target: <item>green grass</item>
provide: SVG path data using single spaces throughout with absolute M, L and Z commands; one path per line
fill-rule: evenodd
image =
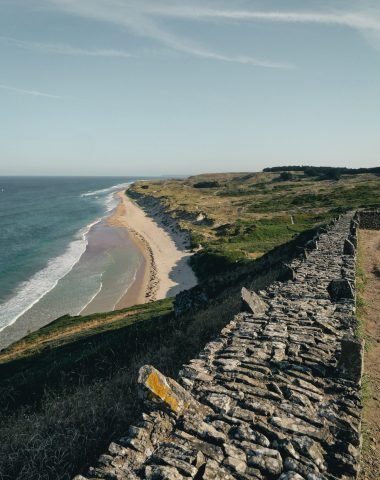
M 107 314 L 100 314 L 81 317 L 63 317 L 14 344 L 0 353 L 0 408 L 3 412 L 10 411 L 19 406 L 39 401 L 46 387 L 58 390 L 68 384 L 75 386 L 84 378 L 101 377 L 112 371 L 128 359 L 128 355 L 135 350 L 138 340 L 141 336 L 153 334 L 155 330 L 166 323 L 172 312 L 172 299 L 168 299 Z M 82 325 L 82 329 L 72 333 L 72 328 Z M 124 314 L 128 316 L 116 320 L 112 319 Z M 125 349 L 124 345 L 129 345 L 129 352 Z M 100 319 L 102 324 L 97 324 Z
M 380 177 L 373 174 L 344 175 L 338 180 L 314 178 L 299 172 L 292 172 L 290 179 L 283 180 L 280 173 L 263 172 L 265 173 L 240 173 L 200 175 L 181 180 L 139 182 L 132 186 L 129 195 L 148 194 L 160 200 L 169 214 L 176 218 L 181 227 L 189 231 L 191 235 L 191 245 L 195 249 L 201 244 L 203 251 L 196 254 L 192 261 L 193 268 L 201 281 L 205 281 L 210 274 L 222 275 L 223 269 L 229 268 L 237 262 L 245 262 L 258 257 L 277 246 L 290 240 L 301 232 L 327 222 L 339 213 L 362 206 L 380 205 Z M 206 216 L 210 223 L 202 226 L 196 222 L 197 215 L 201 212 Z M 215 182 L 213 188 L 193 188 L 200 183 L 207 184 L 207 182 Z
M 139 305 L 111 312 L 94 314 L 86 316 L 72 316 L 66 315 L 52 322 L 46 326 L 34 332 L 0 352 L 0 373 L 3 365 L 19 358 L 23 358 L 70 343 L 74 340 L 84 340 L 96 335 L 103 333 L 121 329 L 136 323 L 167 314 L 172 311 L 173 303 L 173 299 L 166 299 L 151 303 Z
M 359 230 L 358 243 L 358 248 L 356 266 L 356 307 L 357 329 L 357 335 L 361 338 L 365 339 L 365 346 L 366 350 L 369 346 L 368 340 L 365 335 L 365 325 L 366 303 L 364 299 L 363 294 L 366 284 L 366 276 L 364 268 L 363 258 L 364 252 L 361 245 L 360 238 L 360 232 Z
M 361 390 L 361 402 L 363 410 L 363 416 L 362 414 L 363 420 L 361 425 L 362 445 L 362 454 L 368 454 L 370 450 L 369 448 L 371 443 L 369 436 L 369 430 L 368 425 L 366 421 L 364 421 L 365 416 L 365 412 L 369 401 L 373 398 L 373 389 L 370 377 L 365 373 L 364 373 L 362 377 Z

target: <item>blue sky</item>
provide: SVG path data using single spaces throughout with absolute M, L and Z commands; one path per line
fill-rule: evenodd
M 0 0 L 0 174 L 114 175 L 183 174 L 218 171 L 256 171 L 270 165 L 301 164 L 353 166 L 375 166 L 380 164 L 380 7 L 378 1 L 204 0 Z

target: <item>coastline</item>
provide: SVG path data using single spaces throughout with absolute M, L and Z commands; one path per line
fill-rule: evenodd
M 61 303 L 71 299 L 69 291 L 72 286 L 73 276 L 77 270 L 81 276 L 84 264 L 87 268 L 92 266 L 106 255 L 112 260 L 110 271 L 97 294 L 80 310 L 73 311 L 74 306 L 62 309 L 63 314 L 56 314 L 49 319 L 39 316 L 39 310 L 48 311 L 47 302 L 51 303 L 53 295 L 57 296 L 55 288 L 46 294 L 22 316 L 2 330 L 0 336 L 0 351 L 31 333 L 38 330 L 61 316 L 66 314 L 82 316 L 127 308 L 139 304 L 174 296 L 182 290 L 193 287 L 197 282 L 194 272 L 188 264 L 188 259 L 191 254 L 188 250 L 188 235 L 173 228 L 169 230 L 165 227 L 168 220 L 164 213 L 152 210 L 147 213 L 125 194 L 124 190 L 115 193 L 119 202 L 113 212 L 91 226 L 85 251 L 66 277 L 60 280 L 60 292 L 62 292 L 62 283 L 66 284 L 67 297 L 58 296 Z M 110 298 L 114 298 L 114 303 L 109 304 Z
M 188 239 L 185 233 L 179 232 L 170 232 L 170 234 L 162 228 L 162 215 L 149 216 L 146 212 L 125 194 L 124 190 L 114 194 L 121 200 L 113 213 L 107 220 L 108 224 L 115 227 L 122 227 L 127 229 L 132 239 L 141 251 L 145 260 L 144 265 L 140 268 L 135 280 L 115 307 L 115 309 L 125 308 L 140 303 L 144 303 L 176 295 L 179 291 L 193 287 L 197 282 L 196 276 L 188 263 L 188 259 L 191 254 L 187 249 Z

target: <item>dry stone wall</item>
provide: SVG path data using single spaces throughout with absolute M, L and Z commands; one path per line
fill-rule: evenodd
M 364 229 L 374 229 L 379 230 L 380 228 L 380 210 L 378 209 L 370 209 L 366 210 L 360 211 L 359 218 L 360 227 Z
M 131 428 L 125 437 L 110 445 L 108 452 L 100 457 L 97 465 L 91 468 L 86 476 L 77 476 L 75 480 L 90 478 L 109 480 L 163 479 L 316 480 L 349 480 L 357 478 L 360 455 L 360 421 L 361 417 L 360 386 L 362 369 L 363 343 L 355 337 L 355 252 L 357 223 L 351 214 L 344 214 L 314 241 L 313 248 L 289 264 L 293 272 L 290 280 L 274 283 L 264 290 L 255 293 L 244 289 L 242 293 L 242 311 L 221 332 L 219 337 L 206 345 L 201 354 L 182 369 L 178 382 L 166 377 L 151 366 L 142 366 L 138 381 L 146 409 L 140 424 Z M 347 250 L 347 239 L 354 248 Z

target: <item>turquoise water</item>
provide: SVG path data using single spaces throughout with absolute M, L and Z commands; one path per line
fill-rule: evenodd
M 101 303 L 104 308 L 112 309 L 133 279 L 142 260 L 140 254 L 124 229 L 112 228 L 102 219 L 110 213 L 117 203 L 113 193 L 135 180 L 135 177 L 0 177 L 0 330 L 16 322 L 21 322 L 32 330 L 66 313 L 79 314 L 91 301 L 95 312 Z M 114 280 L 111 288 L 111 276 Z

